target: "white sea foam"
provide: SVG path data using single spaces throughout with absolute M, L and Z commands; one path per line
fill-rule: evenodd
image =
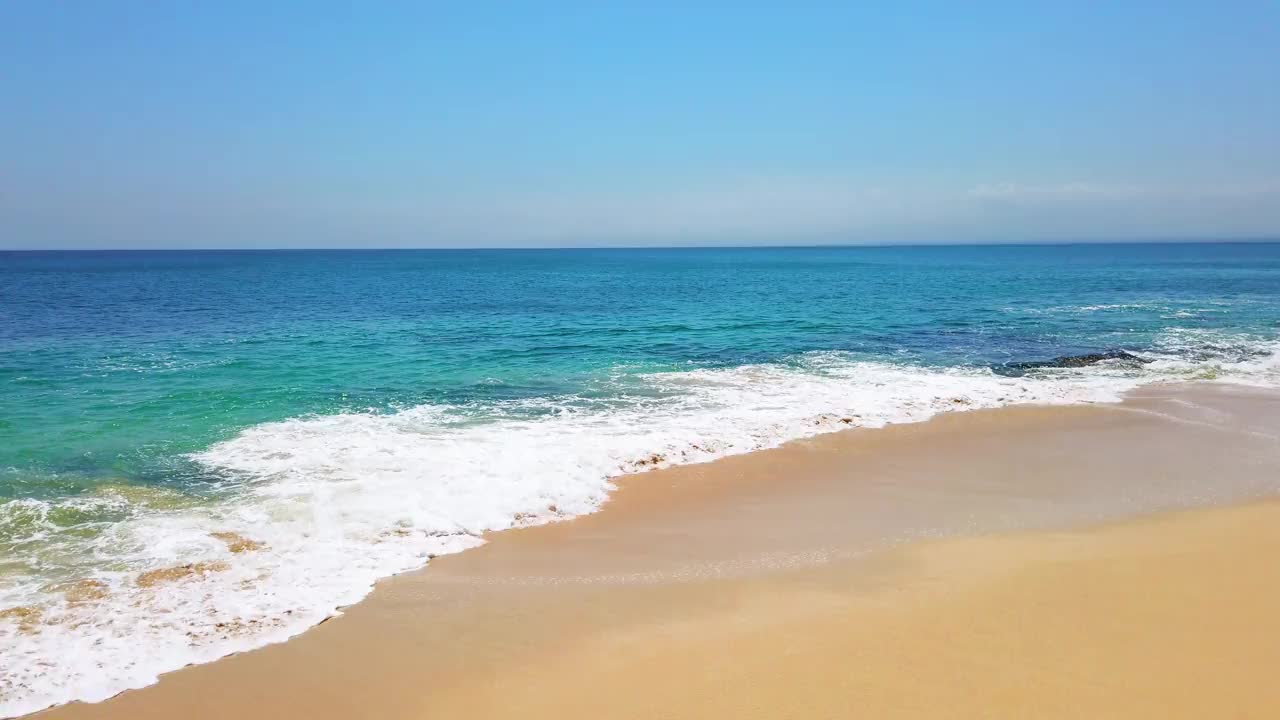
M 73 502 L 123 503 L 121 520 L 100 529 L 86 547 L 58 538 L 56 527 L 42 520 L 54 507 L 30 500 L 0 506 L 1 515 L 32 529 L 24 547 L 89 558 L 80 576 L 97 582 L 79 598 L 30 575 L 0 589 L 0 608 L 29 608 L 0 619 L 0 715 L 13 716 L 71 700 L 95 701 L 154 682 L 160 673 L 286 639 L 365 596 L 377 579 L 424 565 L 431 556 L 475 547 L 486 532 L 589 513 L 604 503 L 616 475 L 747 452 L 842 428 L 922 421 L 942 412 L 1023 404 L 1117 402 L 1127 390 L 1150 381 L 1218 378 L 1280 386 L 1279 347 L 1248 338 L 1208 338 L 1193 333 L 1168 336 L 1142 369 L 1115 363 L 1012 378 L 983 369 L 931 369 L 853 360 L 839 353 L 813 353 L 790 365 L 759 365 L 630 376 L 610 401 L 559 398 L 513 403 L 478 414 L 474 408 L 422 406 L 391 414 L 359 413 L 303 418 L 258 425 L 193 457 L 229 479 L 219 499 L 210 503 L 156 502 L 105 495 Z M 233 552 L 236 536 L 257 542 Z M 185 567 L 150 579 L 144 572 Z M 1190 351 L 1208 345 L 1216 348 L 1201 357 Z

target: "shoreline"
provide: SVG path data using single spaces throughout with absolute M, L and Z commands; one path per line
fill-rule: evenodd
M 143 717 L 308 714 L 319 717 L 432 715 L 444 707 L 507 714 L 514 708 L 469 688 L 521 678 L 548 689 L 572 678 L 539 676 L 537 670 L 567 645 L 594 658 L 600 643 L 625 646 L 620 659 L 670 656 L 694 615 L 704 624 L 734 617 L 760 633 L 811 613 L 845 607 L 853 599 L 920 586 L 918 551 L 977 542 L 998 568 L 1003 546 L 1038 543 L 1068 530 L 1099 538 L 1131 525 L 1125 519 L 1204 505 L 1236 504 L 1276 492 L 1257 471 L 1273 462 L 1275 392 L 1198 384 L 1144 389 L 1118 406 L 1016 407 L 945 414 L 923 423 L 841 432 L 789 443 L 779 448 L 617 478 L 618 489 L 601 511 L 560 523 L 502 531 L 478 549 L 434 559 L 427 568 L 386 579 L 363 601 L 291 640 L 164 675 L 157 684 L 92 705 L 74 703 L 39 713 L 39 717 Z M 1233 472 L 1219 461 L 1230 454 L 1237 461 L 1238 482 L 1206 488 L 1195 479 Z M 1190 512 L 1280 514 L 1280 505 L 1264 504 Z M 768 606 L 744 620 L 725 596 Z M 1142 468 L 1163 468 L 1163 481 L 1138 477 Z M 1035 481 L 1019 485 L 1013 467 L 1028 468 Z M 1171 457 L 1161 458 L 1151 442 L 1172 445 Z M 743 667 L 761 667 L 762 656 L 743 657 Z M 958 598 L 963 584 L 953 577 L 947 592 Z M 1114 494 L 1118 478 L 1126 481 L 1123 503 Z M 676 632 L 654 607 L 680 620 Z M 793 598 L 789 583 L 809 589 Z

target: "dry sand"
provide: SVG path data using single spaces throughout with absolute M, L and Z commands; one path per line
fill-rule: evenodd
M 603 512 L 571 522 L 498 534 L 484 548 L 434 560 L 428 569 L 382 582 L 368 600 L 290 642 L 167 675 L 157 685 L 94 705 L 73 705 L 46 712 L 41 718 L 499 718 L 1280 717 L 1280 613 L 1280 504 L 1262 499 L 1280 489 L 1280 395 L 1228 386 L 1151 389 L 1119 406 L 1014 409 L 956 414 L 918 425 L 839 433 L 748 456 L 628 477 Z

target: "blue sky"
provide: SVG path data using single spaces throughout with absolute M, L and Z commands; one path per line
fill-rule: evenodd
M 1017 241 L 1280 237 L 1280 2 L 740 3 L 467 3 L 51 2 L 20 0 L 0 5 L 0 248 L 654 245 Z

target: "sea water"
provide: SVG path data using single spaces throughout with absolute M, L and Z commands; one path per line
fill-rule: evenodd
M 485 532 L 570 517 L 598 509 L 618 475 L 761 449 L 817 433 L 928 419 L 937 413 L 1007 405 L 1113 402 L 1140 384 L 1190 380 L 1280 387 L 1280 244 L 1167 244 L 1074 246 L 631 250 L 0 253 L 0 717 L 77 699 L 92 701 L 153 682 L 160 673 L 293 636 L 364 596 L 376 580 L 480 543 Z M 1094 353 L 1110 356 L 1089 364 L 1053 359 Z

